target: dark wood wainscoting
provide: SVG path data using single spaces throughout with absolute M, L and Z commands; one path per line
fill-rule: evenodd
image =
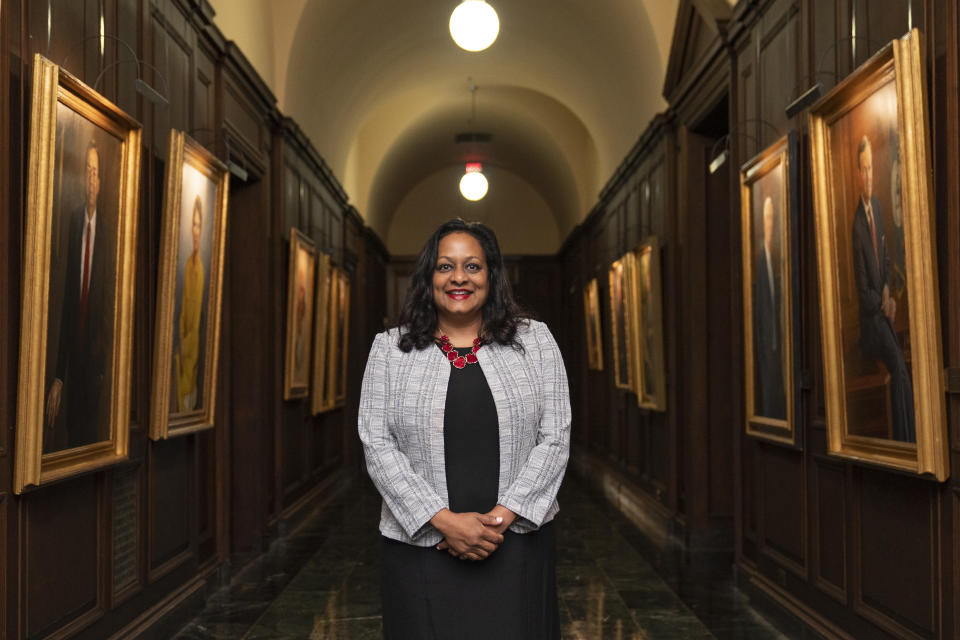
M 670 108 L 652 122 L 610 180 L 592 213 L 567 239 L 562 252 L 564 345 L 574 405 L 574 468 L 589 476 L 611 501 L 664 540 L 728 549 L 744 587 L 753 595 L 793 614 L 822 636 L 834 638 L 960 638 L 960 576 L 955 548 L 960 535 L 958 508 L 958 395 L 947 398 L 952 458 L 950 480 L 940 483 L 834 457 L 827 452 L 816 257 L 805 110 L 789 118 L 784 108 L 819 80 L 825 93 L 888 42 L 914 27 L 923 31 L 927 63 L 944 357 L 948 368 L 960 363 L 960 145 L 960 37 L 960 5 L 952 1 L 768 0 L 738 3 L 733 7 L 682 0 L 663 91 Z M 800 309 L 799 364 L 803 377 L 800 449 L 745 436 L 739 166 L 791 130 L 799 133 L 799 284 L 794 303 Z M 595 276 L 604 290 L 607 266 L 647 232 L 661 237 L 668 408 L 664 414 L 635 409 L 635 396 L 615 389 L 611 370 L 587 371 L 581 290 Z M 705 167 L 725 149 L 728 155 L 715 173 Z M 645 181 L 661 190 L 655 199 L 645 200 Z M 610 358 L 608 322 L 604 320 L 604 359 Z M 601 308 L 605 312 L 608 293 L 603 290 Z
M 226 40 L 212 21 L 213 12 L 206 0 L 81 0 L 49 3 L 17 0 L 0 4 L 2 39 L 0 86 L 6 98 L 0 106 L 0 145 L 6 157 L 0 177 L 0 256 L 0 468 L 0 638 L 98 638 L 154 633 L 177 606 L 214 588 L 225 567 L 236 569 L 350 483 L 358 470 L 359 444 L 353 430 L 362 365 L 350 360 L 346 405 L 315 417 L 304 401 L 283 402 L 282 382 L 288 240 L 291 226 L 310 236 L 352 279 L 350 351 L 366 351 L 386 312 L 383 291 L 389 257 L 381 242 L 353 210 L 337 180 L 297 125 L 278 111 L 275 98 L 235 44 Z M 32 55 L 38 51 L 90 84 L 104 72 L 97 89 L 143 124 L 134 319 L 130 455 L 125 463 L 14 496 L 11 483 L 17 390 L 22 243 L 24 229 Z M 164 175 L 170 128 L 182 130 L 247 176 L 232 175 L 230 185 L 215 424 L 213 429 L 157 442 L 148 439 L 152 363 Z M 136 92 L 137 69 L 125 44 L 144 62 L 142 78 L 170 100 L 166 107 L 157 107 Z M 98 45 L 102 18 L 106 36 L 102 62 Z

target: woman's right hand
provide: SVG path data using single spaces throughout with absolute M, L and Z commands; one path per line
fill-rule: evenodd
M 502 523 L 502 518 L 474 512 L 455 513 L 445 508 L 432 517 L 430 523 L 444 535 L 444 540 L 436 547 L 441 550 L 447 549 L 451 554 L 463 559 L 480 560 L 484 559 L 494 552 L 503 540 L 503 535 L 490 528 Z

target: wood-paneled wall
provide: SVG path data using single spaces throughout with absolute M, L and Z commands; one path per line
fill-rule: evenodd
M 960 539 L 960 446 L 957 432 L 960 404 L 955 394 L 948 396 L 952 476 L 944 484 L 827 455 L 814 229 L 805 111 L 789 119 L 784 108 L 818 80 L 826 92 L 889 41 L 915 27 L 925 34 L 945 365 L 960 365 L 960 119 L 958 28 L 960 3 L 925 0 L 742 0 L 727 14 L 721 4 L 682 1 L 664 91 L 670 109 L 652 123 L 609 184 L 593 213 L 568 239 L 562 251 L 568 360 L 575 408 L 574 467 L 586 472 L 633 519 L 666 542 L 730 549 L 741 583 L 751 594 L 798 617 L 817 633 L 830 638 L 960 638 L 960 571 L 955 550 Z M 800 132 L 800 284 L 796 304 L 801 309 L 800 366 L 809 382 L 801 393 L 803 450 L 795 450 L 744 436 L 743 332 L 738 167 L 791 129 Z M 614 389 L 611 371 L 587 372 L 580 290 L 590 277 L 599 277 L 603 298 L 605 362 L 611 357 L 605 273 L 608 264 L 637 240 L 630 228 L 658 234 L 663 244 L 665 333 L 669 406 L 665 415 L 636 411 L 634 395 Z M 647 215 L 629 202 L 642 181 L 658 182 L 664 192 Z M 707 163 L 728 145 L 730 156 L 714 175 L 707 171 Z M 697 7 L 715 12 L 705 17 Z
M 680 424 L 677 411 L 655 412 L 638 408 L 635 395 L 614 387 L 609 291 L 607 277 L 610 264 L 651 234 L 661 237 L 665 295 L 672 291 L 679 274 L 676 205 L 676 132 L 666 117 L 660 116 L 653 122 L 601 194 L 600 200 L 585 221 L 570 235 L 560 253 L 564 297 L 561 342 L 569 374 L 574 415 L 572 466 L 592 477 L 614 502 L 621 503 L 620 488 L 625 486 L 639 502 L 636 508 L 644 522 L 654 520 L 660 535 L 680 521 L 670 519 L 680 511 L 680 459 L 666 455 L 676 450 Z M 587 368 L 582 291 L 593 277 L 599 282 L 604 370 L 592 371 Z M 668 405 L 675 408 L 678 382 L 676 363 L 678 348 L 677 315 L 678 301 L 674 295 L 663 296 Z
M 798 307 L 802 310 L 801 368 L 810 375 L 812 389 L 804 394 L 803 451 L 794 451 L 744 437 L 740 445 L 743 480 L 739 494 L 743 516 L 739 523 L 737 563 L 754 586 L 831 635 L 859 637 L 936 638 L 956 637 L 955 582 L 958 578 L 953 549 L 960 535 L 954 523 L 952 499 L 958 469 L 955 456 L 950 480 L 944 484 L 848 462 L 827 455 L 816 259 L 808 148 L 801 149 L 800 270 L 803 275 Z M 956 271 L 951 272 L 943 237 L 959 211 L 947 203 L 947 154 L 957 157 L 957 147 L 946 147 L 948 136 L 956 136 L 956 120 L 948 126 L 943 113 L 958 104 L 957 84 L 945 76 L 946 65 L 956 65 L 956 45 L 948 55 L 947 32 L 955 40 L 956 3 L 888 0 L 868 3 L 855 0 L 800 2 L 781 0 L 741 11 L 735 17 L 741 28 L 732 38 L 738 86 L 735 126 L 751 135 L 741 137 L 739 158 L 746 159 L 792 127 L 806 133 L 805 112 L 789 121 L 783 108 L 816 79 L 828 90 L 888 42 L 915 27 L 925 35 L 938 232 L 941 300 L 956 298 Z M 943 305 L 945 364 L 955 366 L 958 358 L 951 356 L 950 309 Z M 956 425 L 955 405 L 948 422 Z
M 125 638 L 147 629 L 164 636 L 165 614 L 215 586 L 223 568 L 237 568 L 357 476 L 358 444 L 348 425 L 354 420 L 362 365 L 349 367 L 346 406 L 312 417 L 305 401 L 283 402 L 282 385 L 289 229 L 296 226 L 351 274 L 352 287 L 350 349 L 365 352 L 385 313 L 385 296 L 371 295 L 367 282 L 385 282 L 388 256 L 382 244 L 347 203 L 345 192 L 296 124 L 278 112 L 276 100 L 237 47 L 219 33 L 206 0 L 88 0 L 50 3 L 15 0 L 0 4 L 0 90 L 0 142 L 5 166 L 0 178 L 0 378 L 0 638 Z M 15 496 L 11 490 L 17 383 L 21 265 L 30 106 L 30 64 L 35 51 L 46 56 L 96 88 L 143 124 L 129 461 Z M 247 180 L 231 179 L 216 420 L 212 430 L 159 442 L 147 439 L 163 180 L 169 128 L 178 128 L 247 172 Z M 169 106 L 156 107 L 136 92 L 137 67 L 126 45 L 142 60 L 142 78 L 168 98 Z M 101 18 L 106 36 L 102 60 L 99 47 Z

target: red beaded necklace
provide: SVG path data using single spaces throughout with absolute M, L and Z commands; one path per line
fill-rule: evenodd
M 440 335 L 440 342 L 441 348 L 445 353 L 452 366 L 462 370 L 468 364 L 477 364 L 478 360 L 475 354 L 482 347 L 482 342 L 479 337 L 474 339 L 471 352 L 461 357 L 450 342 L 449 338 L 445 335 Z

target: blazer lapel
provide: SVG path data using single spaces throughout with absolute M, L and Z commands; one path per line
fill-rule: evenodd
M 486 345 L 476 352 L 478 363 L 482 370 L 486 379 L 496 406 L 496 410 L 498 421 L 498 434 L 500 461 L 498 483 L 498 498 L 504 494 L 509 486 L 513 471 L 514 460 L 516 453 L 514 449 L 518 441 L 514 438 L 510 427 L 512 418 L 511 401 L 508 393 L 509 377 L 504 373 L 509 369 L 504 357 L 504 347 L 495 343 Z

